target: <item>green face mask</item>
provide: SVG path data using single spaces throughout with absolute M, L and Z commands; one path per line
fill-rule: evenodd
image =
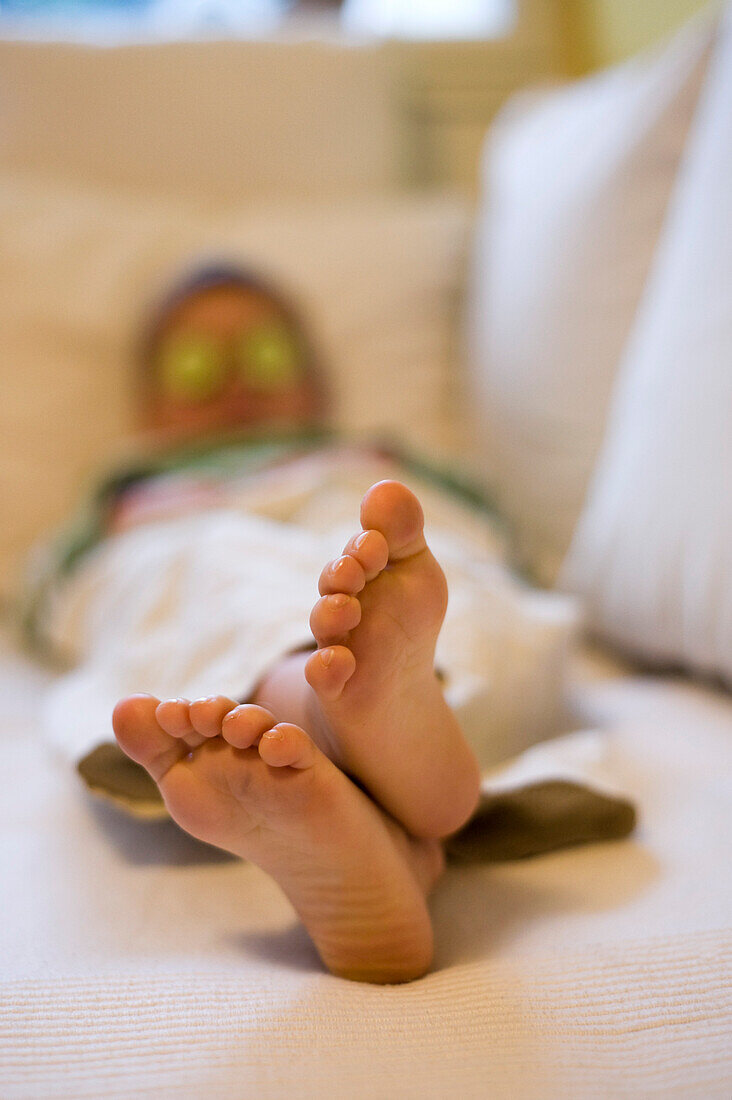
M 294 336 L 285 324 L 271 322 L 256 327 L 244 333 L 237 344 L 237 364 L 243 381 L 254 390 L 267 391 L 284 389 L 296 382 L 301 368 L 301 353 Z
M 216 340 L 203 335 L 199 336 L 189 333 L 171 337 L 161 348 L 158 363 L 159 380 L 165 396 L 177 401 L 197 402 L 207 400 L 223 389 L 227 370 L 222 348 Z

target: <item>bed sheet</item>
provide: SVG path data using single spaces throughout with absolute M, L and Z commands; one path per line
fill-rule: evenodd
M 728 696 L 683 680 L 643 677 L 586 654 L 577 664 L 571 699 L 579 722 L 606 730 L 619 780 L 637 798 L 642 821 L 633 839 L 560 852 L 525 862 L 449 869 L 432 899 L 438 949 L 433 973 L 408 986 L 379 988 L 349 983 L 323 972 L 286 899 L 263 873 L 193 841 L 169 822 L 142 824 L 90 799 L 64 760 L 51 758 L 39 735 L 39 717 L 49 680 L 2 638 L 0 642 L 0 726 L 4 792 L 0 804 L 3 897 L 0 1027 L 0 1092 L 4 1098 L 71 1097 L 484 1097 L 727 1097 L 732 1093 L 731 1024 L 732 891 L 729 880 L 732 702 Z

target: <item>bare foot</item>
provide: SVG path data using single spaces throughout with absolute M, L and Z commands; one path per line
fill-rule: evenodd
M 301 728 L 276 721 L 264 708 L 219 697 L 190 704 L 183 700 L 162 702 L 149 695 L 134 695 L 118 703 L 112 719 L 117 739 L 127 755 L 145 767 L 157 783 L 172 817 L 190 834 L 254 862 L 275 878 L 302 919 L 328 969 L 340 976 L 363 981 L 388 983 L 412 980 L 427 971 L 432 958 L 432 930 L 424 898 L 443 868 L 439 843 L 414 840 L 384 814 L 319 749 Z
M 377 801 L 414 836 L 442 837 L 458 829 L 474 811 L 479 791 L 478 765 L 444 697 L 434 669 L 435 646 L 447 605 L 447 590 L 444 574 L 428 548 L 423 534 L 423 512 L 417 499 L 403 484 L 387 480 L 371 487 L 361 505 L 362 530 L 348 542 L 344 554 L 324 567 L 319 584 L 320 597 L 309 620 L 319 650 L 311 655 L 294 655 L 262 683 L 255 699 L 284 717 L 296 716 L 332 760 L 363 784 Z M 310 696 L 292 687 L 303 674 L 312 690 Z

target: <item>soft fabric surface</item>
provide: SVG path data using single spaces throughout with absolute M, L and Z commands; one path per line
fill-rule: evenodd
M 108 41 L 103 43 L 11 41 L 0 41 L 0 99 L 4 104 L 0 159 L 5 166 L 75 183 L 82 179 L 106 189 L 111 187 L 144 196 L 154 194 L 164 200 L 184 198 L 209 209 L 236 206 L 266 194 L 279 199 L 316 200 L 393 191 L 401 176 L 400 131 L 393 93 L 394 65 L 389 47 L 378 43 L 238 40 L 154 41 L 124 45 Z
M 707 673 L 718 673 L 732 681 L 732 309 L 732 5 L 715 49 L 638 323 L 619 379 L 605 446 L 561 579 L 566 588 L 584 595 L 590 624 L 600 634 L 657 664 L 685 664 Z
M 355 450 L 325 450 L 229 483 L 229 506 L 149 523 L 109 538 L 89 553 L 47 599 L 45 633 L 53 648 L 77 664 L 52 693 L 47 710 L 49 739 L 74 761 L 111 736 L 111 710 L 121 696 L 143 690 L 163 698 L 193 698 L 221 693 L 238 700 L 248 698 L 265 672 L 284 654 L 313 644 L 308 619 L 317 594 L 317 579 L 325 563 L 338 555 L 358 525 L 359 503 L 368 486 L 387 477 L 405 478 L 423 502 L 428 539 L 447 576 L 451 597 L 435 655 L 447 697 L 484 768 L 501 762 L 556 730 L 561 714 L 564 671 L 577 617 L 574 602 L 558 595 L 533 591 L 516 581 L 505 564 L 503 547 L 496 525 L 481 514 L 405 472 L 398 464 Z
M 473 389 L 479 411 L 479 441 L 504 509 L 514 525 L 520 559 L 544 583 L 552 583 L 570 543 L 603 438 L 613 386 L 650 269 L 706 69 L 714 27 L 709 18 L 687 28 L 657 52 L 538 98 L 534 94 L 510 103 L 491 132 L 486 147 L 483 194 L 471 292 Z
M 729 852 L 729 760 L 732 708 L 729 697 L 680 681 L 639 679 L 594 662 L 579 671 L 574 700 L 580 722 L 605 730 L 615 780 L 630 790 L 644 811 L 640 832 L 631 840 L 559 853 L 526 862 L 449 870 L 432 901 L 438 944 L 435 972 L 407 987 L 376 988 L 354 985 L 324 974 L 280 890 L 255 867 L 221 857 L 184 836 L 169 823 L 143 825 L 89 800 L 66 763 L 48 756 L 38 728 L 47 680 L 6 648 L 0 664 L 0 729 L 6 785 L 1 804 L 4 909 L 0 932 L 2 966 L 0 1075 L 7 1100 L 43 1097 L 280 1097 L 371 1096 L 509 1098 L 652 1096 L 725 1100 L 732 1089 L 729 1030 L 732 1025 Z

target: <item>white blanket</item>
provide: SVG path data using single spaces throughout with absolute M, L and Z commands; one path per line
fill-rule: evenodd
M 104 541 L 55 593 L 46 628 L 56 647 L 71 656 L 77 667 L 50 694 L 46 725 L 53 743 L 74 759 L 111 737 L 110 715 L 116 700 L 127 693 L 145 690 L 160 697 L 196 697 L 222 693 L 237 699 L 247 698 L 264 672 L 282 655 L 313 642 L 308 626 L 320 571 L 358 527 L 359 501 L 368 485 L 395 471 L 383 462 L 344 452 L 337 464 L 325 454 L 248 479 L 231 493 L 226 507 L 146 524 Z M 437 664 L 446 678 L 446 692 L 484 769 L 501 762 L 557 730 L 561 715 L 566 657 L 576 623 L 576 605 L 563 597 L 535 592 L 515 581 L 504 563 L 501 541 L 494 527 L 462 504 L 412 479 L 426 509 L 428 538 L 447 575 L 450 592 L 448 612 L 438 645 Z

